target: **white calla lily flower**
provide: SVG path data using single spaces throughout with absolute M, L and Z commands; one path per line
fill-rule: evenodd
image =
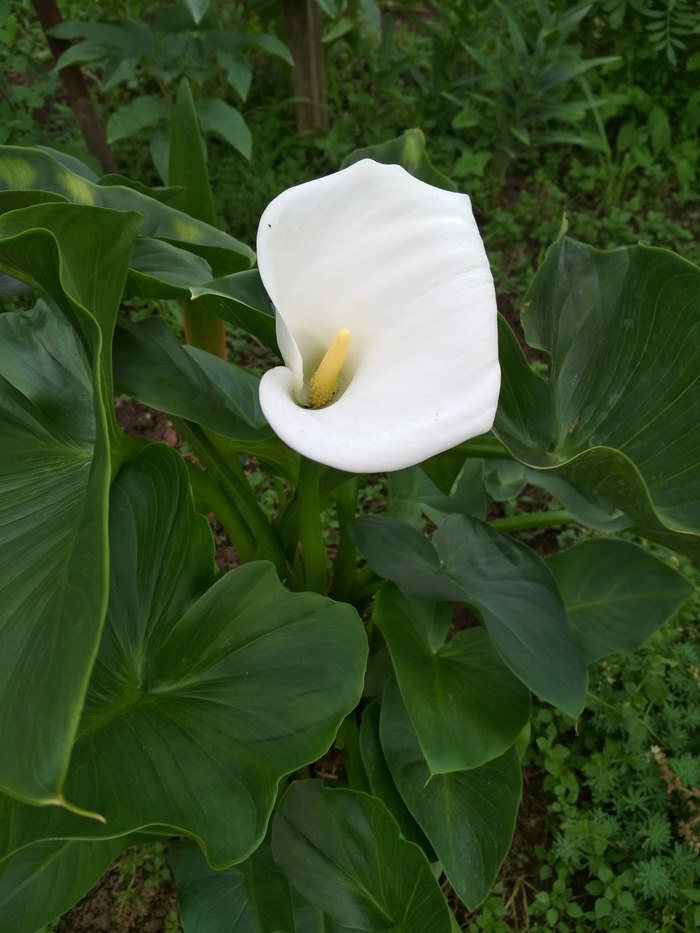
M 363 160 L 340 172 L 284 191 L 267 207 L 260 221 L 257 244 L 259 273 L 276 310 L 278 344 L 285 364 L 263 374 L 259 402 L 274 431 L 292 448 L 316 462 L 352 472 L 382 472 L 408 467 L 492 428 L 500 387 L 495 293 L 488 260 L 466 195 L 435 188 L 413 177 L 401 167 Z

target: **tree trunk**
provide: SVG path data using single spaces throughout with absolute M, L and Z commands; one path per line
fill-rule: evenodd
M 103 124 L 93 105 L 82 71 L 78 66 L 68 66 L 59 72 L 71 107 L 88 148 L 97 158 L 106 173 L 118 172 L 118 167 L 107 141 Z M 61 54 L 70 46 L 69 42 L 48 35 L 48 30 L 62 22 L 63 18 L 56 0 L 33 0 L 33 5 L 45 35 L 54 60 L 58 60 Z
M 321 12 L 316 0 L 282 0 L 282 6 L 287 43 L 294 59 L 292 81 L 294 96 L 301 99 L 296 103 L 296 122 L 299 132 L 306 135 L 314 135 L 320 129 L 329 126 L 327 103 L 328 95 L 325 62 L 325 52 L 322 41 L 322 25 Z

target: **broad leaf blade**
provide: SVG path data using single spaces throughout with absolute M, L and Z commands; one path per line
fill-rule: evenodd
M 409 933 L 450 933 L 449 911 L 425 856 L 418 847 L 402 838 L 396 823 L 380 800 L 359 792 L 324 789 L 319 781 L 300 781 L 292 784 L 279 804 L 273 823 L 273 857 L 300 892 L 341 926 L 361 930 L 394 930 Z
M 34 149 L 8 146 L 0 148 L 0 193 L 7 189 L 35 203 L 40 200 L 60 198 L 82 205 L 100 206 L 121 211 L 137 211 L 143 218 L 142 235 L 165 240 L 201 256 L 209 262 L 215 276 L 222 276 L 249 268 L 254 254 L 249 248 L 232 237 L 198 220 L 157 201 L 133 189 L 117 185 L 103 186 L 92 182 L 51 157 L 50 152 Z
M 358 703 L 367 652 L 364 630 L 354 610 L 314 594 L 292 594 L 282 588 L 270 563 L 250 563 L 213 580 L 213 542 L 206 520 L 194 511 L 185 468 L 178 454 L 165 445 L 149 445 L 135 460 L 124 465 L 112 485 L 110 509 L 111 584 L 109 612 L 72 758 L 65 792 L 105 814 L 106 826 L 8 803 L 0 823 L 0 850 L 9 852 L 38 838 L 107 838 L 152 825 L 195 836 L 215 867 L 225 867 L 250 855 L 263 838 L 280 777 L 320 757 L 330 745 L 344 716 Z
M 190 290 L 194 304 L 199 306 L 235 326 L 241 328 L 260 340 L 266 346 L 277 351 L 274 308 L 262 284 L 258 269 L 228 275 L 200 286 L 193 285 Z
M 63 782 L 83 698 L 99 639 L 107 598 L 107 492 L 110 473 L 109 430 L 116 446 L 117 430 L 113 411 L 110 340 L 127 270 L 130 249 L 140 222 L 138 216 L 65 204 L 46 204 L 9 213 L 0 219 L 0 267 L 35 282 L 53 297 L 56 303 L 41 303 L 30 312 L 0 316 L 0 413 L 5 441 L 0 462 L 3 509 L 0 536 L 3 588 L 0 628 L 0 731 L 4 745 L 0 760 L 0 786 L 21 799 L 64 804 Z
M 125 837 L 117 840 L 83 841 L 45 840 L 22 849 L 0 863 L 0 912 L 3 928 L 14 933 L 30 933 L 42 929 L 66 911 L 96 883 L 119 853 L 132 843 Z
M 557 471 L 576 487 L 607 499 L 632 518 L 643 535 L 699 556 L 697 532 L 700 527 L 700 447 L 694 427 L 700 420 L 700 395 L 696 349 L 700 327 L 700 270 L 668 251 L 643 246 L 600 252 L 563 238 L 551 248 L 527 295 L 523 321 L 528 342 L 550 354 L 552 365 L 548 383 L 527 372 L 511 338 L 503 333 L 504 388 L 495 427 L 496 434 L 522 462 L 535 469 Z
M 385 587 L 379 596 L 373 618 L 387 640 L 400 690 L 431 774 L 437 774 L 475 768 L 499 756 L 509 748 L 530 717 L 530 692 L 510 671 L 494 648 L 485 630 L 481 627 L 458 631 L 450 641 L 432 649 L 430 642 L 430 633 L 423 631 L 423 614 L 415 601 L 406 599 L 393 587 Z
M 628 653 L 636 649 L 692 595 L 693 587 L 683 576 L 648 552 L 630 542 L 611 539 L 591 539 L 550 557 L 547 562 L 557 581 L 572 626 L 574 638 L 588 664 L 613 653 Z
M 168 850 L 168 859 L 176 875 L 181 921 L 185 933 L 257 933 L 292 930 L 294 924 L 288 881 L 272 860 L 269 841 L 265 840 L 251 856 L 239 865 L 223 871 L 215 871 L 209 867 L 200 849 L 191 841 L 178 842 Z
M 353 539 L 373 569 L 383 577 L 397 584 L 405 595 L 419 599 L 465 602 L 479 611 L 491 639 L 511 670 L 537 695 L 575 716 L 582 710 L 588 680 L 583 661 L 573 642 L 568 621 L 554 580 L 544 563 L 530 549 L 473 518 L 460 515 L 449 515 L 437 530 L 431 543 L 414 529 L 390 518 L 366 517 L 356 520 L 350 528 Z
M 396 685 L 392 684 L 386 689 L 382 704 L 380 727 L 381 740 L 389 767 L 404 801 L 430 841 L 454 889 L 467 906 L 474 909 L 488 894 L 510 845 L 520 799 L 521 777 L 517 756 L 512 749 L 480 768 L 432 776 L 419 747 L 418 741 Z

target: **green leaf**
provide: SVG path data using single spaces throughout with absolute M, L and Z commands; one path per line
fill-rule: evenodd
M 118 445 L 112 400 L 110 341 L 138 216 L 65 204 L 44 204 L 7 214 L 0 219 L 0 267 L 45 289 L 59 304 L 41 302 L 30 312 L 0 315 L 0 419 L 4 441 L 0 465 L 0 564 L 3 568 L 0 619 L 0 732 L 4 744 L 0 762 L 0 787 L 24 800 L 65 804 L 63 784 L 72 742 L 100 634 L 107 598 L 106 506 L 110 472 L 109 431 Z
M 144 129 L 156 126 L 170 117 L 172 113 L 172 105 L 160 97 L 153 95 L 144 95 L 136 98 L 129 103 L 119 108 L 111 114 L 107 123 L 107 141 L 111 144 L 120 140 L 134 135 Z
M 241 54 L 234 50 L 217 49 L 216 56 L 219 65 L 225 72 L 228 83 L 243 101 L 246 101 L 252 82 L 252 66 Z
M 255 933 L 293 930 L 292 907 L 287 879 L 273 862 L 269 843 L 266 839 L 248 859 L 236 866 L 223 871 L 215 871 L 209 867 L 201 851 L 193 842 L 188 840 L 175 843 L 168 851 L 168 859 L 176 876 L 181 921 L 185 933 Z
M 562 238 L 550 250 L 526 297 L 523 322 L 528 343 L 545 351 L 552 360 L 548 382 L 531 374 L 512 336 L 502 330 L 501 357 L 504 380 L 494 432 L 516 457 L 533 469 L 556 473 L 580 490 L 606 500 L 633 519 L 638 533 L 700 558 L 700 450 L 696 431 L 687 429 L 700 421 L 700 397 L 696 349 L 700 327 L 700 270 L 669 251 L 642 246 L 601 252 Z
M 106 207 L 121 211 L 137 211 L 143 218 L 141 235 L 165 240 L 201 256 L 209 262 L 215 276 L 222 276 L 250 267 L 254 254 L 248 247 L 226 234 L 133 189 L 117 185 L 103 186 L 92 182 L 55 159 L 48 152 L 35 149 L 8 146 L 0 148 L 0 195 L 5 190 L 22 192 L 21 196 L 30 204 L 59 198 L 79 204 Z
M 274 859 L 301 894 L 341 926 L 357 930 L 394 930 L 401 933 L 450 933 L 449 911 L 425 856 L 419 848 L 401 837 L 398 827 L 381 800 L 352 790 L 326 789 L 316 780 L 294 782 L 281 800 L 273 821 L 272 842 Z
M 447 494 L 443 493 L 420 465 L 391 473 L 390 478 L 390 507 L 389 514 L 418 528 L 424 527 L 424 516 L 437 525 L 450 513 L 470 514 L 482 518 L 486 515 L 486 502 L 482 476 L 484 467 L 479 459 L 468 459 L 464 464 Z
M 182 186 L 182 190 L 172 200 L 172 206 L 202 221 L 212 225 L 216 224 L 216 217 L 206 161 L 206 154 L 191 90 L 187 79 L 183 79 L 179 86 L 171 124 L 168 172 L 168 185 Z
M 294 64 L 293 58 L 289 49 L 279 38 L 273 35 L 264 33 L 246 35 L 246 42 L 250 45 L 256 45 L 266 51 L 267 53 L 280 58 L 291 66 Z
M 360 733 L 360 745 L 362 761 L 374 796 L 381 799 L 398 824 L 403 837 L 421 847 L 431 862 L 437 860 L 424 834 L 410 813 L 397 789 L 390 772 L 380 741 L 379 731 L 381 700 L 376 698 L 363 709 Z
M 209 98 L 196 100 L 196 109 L 202 129 L 206 132 L 214 133 L 243 155 L 246 159 L 250 159 L 252 150 L 252 135 L 243 117 L 239 111 L 221 99 Z
M 511 746 L 530 717 L 530 693 L 505 665 L 483 628 L 471 628 L 457 632 L 447 643 L 434 637 L 434 622 L 429 611 L 439 612 L 439 606 L 422 604 L 402 597 L 396 587 L 383 587 L 377 602 L 373 619 L 386 638 L 400 690 L 431 775 L 475 768 L 499 756 Z M 448 627 L 452 615 L 450 604 L 441 604 Z
M 29 313 L 0 315 L 0 417 L 4 448 L 0 463 L 0 494 L 3 503 L 0 548 L 3 585 L 0 598 L 0 730 L 4 747 L 0 760 L 0 786 L 23 799 L 59 804 L 68 757 L 100 632 L 107 597 L 106 503 L 109 463 L 104 432 L 98 427 L 93 395 L 94 387 L 93 361 L 61 312 L 42 303 Z
M 363 159 L 371 159 L 379 163 L 400 165 L 417 178 L 436 187 L 452 191 L 458 190 L 455 184 L 434 167 L 427 156 L 425 136 L 420 129 L 414 128 L 405 131 L 402 136 L 380 144 L 355 150 L 344 159 L 341 167 L 345 168 Z
M 214 579 L 213 541 L 206 519 L 194 512 L 185 465 L 168 445 L 152 444 L 120 470 L 112 486 L 110 508 L 111 585 L 108 616 L 71 759 L 65 792 L 105 815 L 105 826 L 54 810 L 50 813 L 8 801 L 0 816 L 0 851 L 10 852 L 39 838 L 109 838 L 149 826 L 196 837 L 214 867 L 225 867 L 248 856 L 262 841 L 281 777 L 318 758 L 328 749 L 342 720 L 359 700 L 368 646 L 360 620 L 352 608 L 317 595 L 290 593 L 282 587 L 270 563 L 253 562 Z
M 182 346 L 170 333 L 161 318 L 151 317 L 136 323 L 124 319 L 119 322 L 114 342 L 115 382 L 120 391 L 173 416 L 191 421 L 241 443 L 242 449 L 250 450 L 261 442 L 266 444 L 274 439 L 274 434 L 267 424 L 259 404 L 258 394 L 259 378 L 233 363 L 221 360 L 195 348 Z
M 352 538 L 374 570 L 381 576 L 397 584 L 405 595 L 419 599 L 465 602 L 479 612 L 491 639 L 508 666 L 534 693 L 576 717 L 583 707 L 587 685 L 586 671 L 581 657 L 574 644 L 565 611 L 553 577 L 541 559 L 527 547 L 494 530 L 487 524 L 466 516 L 449 515 L 435 533 L 431 543 L 415 530 L 393 519 L 382 517 L 362 517 L 349 526 Z
M 116 840 L 88 841 L 44 840 L 22 849 L 0 863 L 0 913 L 3 929 L 17 933 L 32 933 L 41 929 L 69 909 L 96 883 L 119 853 L 132 843 L 128 836 Z
M 277 351 L 274 308 L 262 284 L 258 270 L 254 269 L 219 278 L 202 286 L 193 285 L 190 290 L 195 307 L 199 306 L 235 326 L 241 328 L 260 340 L 266 346 Z
M 195 24 L 199 24 L 206 14 L 210 4 L 210 0 L 183 0 L 183 2 L 190 14 Z
M 187 296 L 191 285 L 210 281 L 212 272 L 209 264 L 201 257 L 164 241 L 145 237 L 141 237 L 135 244 L 131 259 L 127 290 L 132 294 L 150 298 L 174 298 Z
M 636 649 L 692 595 L 693 587 L 680 573 L 631 542 L 609 539 L 591 539 L 550 557 L 547 562 L 557 581 L 572 626 L 574 638 L 588 664 L 613 653 L 628 653 Z
M 520 798 L 521 778 L 517 756 L 512 749 L 496 759 L 476 769 L 431 776 L 396 684 L 387 687 L 382 703 L 380 727 L 381 740 L 389 767 L 404 801 L 430 841 L 454 890 L 469 908 L 474 909 L 488 894 L 510 845 Z

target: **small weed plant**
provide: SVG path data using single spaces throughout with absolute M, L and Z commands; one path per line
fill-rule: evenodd
M 569 718 L 546 706 L 537 706 L 532 718 L 533 738 L 524 764 L 541 775 L 541 806 L 546 809 L 543 838 L 530 850 L 515 850 L 501 882 L 467 928 L 471 931 L 547 933 L 573 933 L 580 930 L 604 930 L 608 933 L 648 933 L 696 930 L 700 924 L 700 715 L 697 700 L 700 677 L 700 639 L 697 631 L 698 599 L 677 618 L 653 635 L 641 650 L 630 656 L 611 656 L 592 668 L 587 707 L 576 729 Z

